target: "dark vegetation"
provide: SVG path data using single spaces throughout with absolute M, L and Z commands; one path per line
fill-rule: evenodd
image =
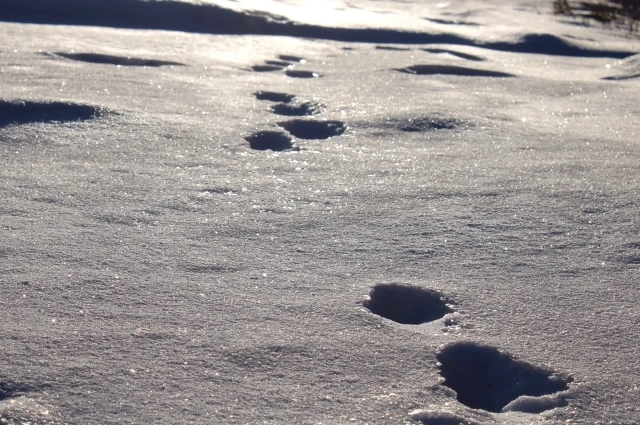
M 587 20 L 594 20 L 606 24 L 614 24 L 626 27 L 632 32 L 637 32 L 640 19 L 640 0 L 593 0 L 583 1 L 561 0 L 554 0 L 553 7 L 555 14 L 581 17 Z

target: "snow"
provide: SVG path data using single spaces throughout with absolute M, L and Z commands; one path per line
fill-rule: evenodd
M 550 1 L 280 1 L 2 0 L 0 4 L 0 325 L 0 423 L 248 423 L 605 424 L 637 424 L 640 420 L 640 351 L 638 185 L 639 44 L 637 34 L 552 16 Z

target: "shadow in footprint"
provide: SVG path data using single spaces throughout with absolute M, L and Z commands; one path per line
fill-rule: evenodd
M 363 303 L 364 307 L 370 310 L 372 313 L 401 324 L 417 325 L 437 320 L 443 317 L 447 314 L 453 312 L 443 295 L 433 290 L 410 286 L 406 286 L 395 284 L 382 284 L 374 287 L 371 291 L 369 296 L 369 300 Z
M 158 60 L 146 59 L 109 55 L 89 53 L 71 53 L 55 52 L 56 55 L 72 60 L 100 64 L 107 64 L 123 66 L 146 66 L 150 67 L 171 66 L 184 66 L 184 64 L 176 62 Z
M 443 384 L 455 391 L 459 402 L 473 409 L 482 409 L 490 412 L 515 411 L 535 413 L 567 405 L 562 397 L 540 397 L 566 390 L 572 379 L 549 370 L 537 367 L 526 362 L 518 360 L 494 347 L 475 344 L 470 342 L 461 342 L 448 345 L 435 356 L 440 363 L 440 373 L 444 380 Z
M 294 145 L 291 137 L 284 133 L 279 131 L 261 131 L 244 138 L 248 142 L 252 150 L 262 150 L 283 151 L 293 149 Z
M 467 76 L 486 77 L 514 77 L 514 75 L 502 72 L 476 69 L 456 66 L 444 65 L 415 65 L 404 68 L 396 69 L 396 71 L 418 75 L 434 75 L 438 74 L 445 75 Z
M 456 57 L 467 60 L 474 61 L 484 61 L 485 59 L 481 57 L 469 54 L 446 49 L 432 48 L 423 48 L 422 50 L 430 53 L 439 54 L 449 54 Z
M 280 103 L 272 106 L 271 110 L 274 114 L 286 116 L 307 116 L 314 115 L 319 113 L 323 110 L 320 104 L 308 102 L 304 102 L 302 103 Z
M 606 77 L 602 78 L 603 80 L 616 81 L 628 80 L 633 79 L 640 78 L 640 72 L 639 74 L 635 74 L 623 75 Z
M 19 396 L 24 393 L 30 390 L 27 386 L 7 383 L 8 382 L 0 382 L 0 401 L 14 397 Z M 0 419 L 0 423 L 4 423 Z
M 461 121 L 456 119 L 434 118 L 421 118 L 417 119 L 411 119 L 407 121 L 397 123 L 397 127 L 400 131 L 409 132 L 420 132 L 447 129 L 455 129 L 461 125 Z
M 307 71 L 297 70 L 287 69 L 286 71 L 286 75 L 293 78 L 318 78 L 322 76 L 322 75 L 312 71 Z
M 255 65 L 251 67 L 252 70 L 256 72 L 269 72 L 280 71 L 285 68 L 283 66 L 267 65 Z
M 412 50 L 410 48 L 402 47 L 386 46 L 379 45 L 375 46 L 376 51 L 377 50 L 397 51 L 408 51 Z
M 322 121 L 304 120 L 301 119 L 297 120 L 292 120 L 278 123 L 279 126 L 285 129 L 294 136 L 301 139 L 327 139 L 331 137 L 341 135 L 346 131 L 347 127 L 344 122 L 338 121 Z
M 279 92 L 262 91 L 254 92 L 254 96 L 259 100 L 264 100 L 274 102 L 288 103 L 295 99 L 295 95 Z
M 286 67 L 294 65 L 290 62 L 275 60 L 265 60 L 265 63 L 269 65 L 283 67 L 283 68 Z
M 279 55 L 278 58 L 283 61 L 292 62 L 306 63 L 306 59 L 301 57 L 290 55 Z
M 23 124 L 43 122 L 50 122 L 54 123 L 87 120 L 97 118 L 104 112 L 99 108 L 92 106 L 72 103 L 62 102 L 14 101 L 0 100 L 0 128 L 14 124 Z
M 467 129 L 473 126 L 473 124 L 457 118 L 433 116 L 431 117 L 403 118 L 388 118 L 383 121 L 366 122 L 354 123 L 354 127 L 373 128 L 388 130 L 407 132 L 431 132 L 441 130 Z

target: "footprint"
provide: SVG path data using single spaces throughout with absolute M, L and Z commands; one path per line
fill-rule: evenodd
M 305 58 L 291 55 L 279 55 L 278 58 L 283 61 L 294 62 L 302 63 L 306 63 L 306 59 Z
M 400 51 L 409 51 L 412 49 L 405 47 L 403 47 L 387 46 L 378 45 L 374 47 L 377 50 Z
M 640 78 L 640 73 L 636 74 L 632 74 L 615 76 L 606 77 L 602 78 L 603 80 L 616 81 L 628 80 L 631 79 Z
M 369 299 L 363 303 L 364 307 L 369 309 L 372 313 L 401 324 L 417 325 L 440 319 L 453 311 L 443 295 L 434 290 L 396 284 L 381 284 L 374 287 L 370 292 Z
M 269 72 L 280 71 L 284 68 L 282 66 L 268 65 L 255 65 L 251 67 L 252 70 L 256 72 Z
M 485 59 L 481 57 L 474 55 L 468 54 L 446 49 L 432 48 L 424 48 L 421 50 L 431 53 L 438 54 L 442 54 L 444 53 L 452 55 L 462 59 L 474 61 L 484 61 Z
M 286 71 L 286 75 L 293 78 L 318 78 L 322 76 L 322 75 L 312 71 L 307 71 L 297 70 L 287 69 Z
M 92 106 L 65 102 L 30 101 L 24 100 L 12 101 L 0 100 L 0 128 L 14 124 L 24 124 L 42 122 L 49 122 L 54 123 L 87 120 L 97 118 L 104 114 L 104 110 L 100 108 Z
M 16 384 L 12 384 L 7 382 L 0 382 L 0 401 L 11 398 L 17 397 L 22 395 L 30 390 L 30 388 L 26 386 Z M 0 419 L 0 423 L 2 423 L 1 418 Z
M 294 136 L 301 139 L 327 139 L 331 137 L 341 135 L 346 131 L 347 127 L 344 122 L 338 121 L 317 121 L 297 119 L 278 123 L 279 126 L 285 129 Z
M 573 381 L 571 377 L 564 376 L 547 369 L 540 368 L 523 361 L 514 359 L 510 354 L 499 351 L 496 347 L 480 345 L 469 342 L 459 342 L 448 345 L 438 353 L 436 357 L 440 364 L 440 373 L 444 380 L 443 384 L 455 391 L 459 402 L 473 409 L 480 409 L 496 413 L 507 411 L 518 411 L 530 413 L 536 413 L 558 407 L 566 406 L 566 401 L 561 396 L 551 397 L 544 397 L 567 389 L 569 383 Z
M 280 92 L 262 91 L 254 92 L 254 96 L 259 100 L 263 100 L 275 102 L 288 103 L 295 99 L 295 95 Z
M 72 60 L 100 64 L 107 64 L 123 66 L 147 66 L 151 67 L 170 66 L 184 66 L 184 64 L 176 62 L 158 60 L 146 59 L 109 55 L 89 53 L 71 53 L 55 52 L 56 55 Z
M 459 120 L 451 118 L 419 118 L 415 119 L 411 119 L 404 121 L 396 122 L 395 125 L 398 130 L 406 132 L 420 132 L 447 129 L 454 129 L 460 126 L 463 123 Z
M 317 114 L 322 111 L 322 107 L 320 104 L 309 102 L 303 102 L 299 103 L 279 103 L 271 107 L 271 111 L 276 114 L 286 116 L 308 116 Z
M 492 77 L 514 77 L 514 75 L 502 72 L 476 69 L 449 65 L 415 65 L 404 68 L 396 69 L 396 71 L 418 75 L 432 75 L 439 74 L 446 75 L 469 76 Z
M 290 62 L 274 60 L 265 60 L 265 63 L 269 65 L 278 66 L 283 68 L 286 67 L 292 66 L 294 65 Z
M 283 151 L 296 148 L 291 137 L 284 133 L 279 131 L 261 131 L 245 138 L 245 140 L 249 142 L 251 149 L 258 150 L 262 150 Z

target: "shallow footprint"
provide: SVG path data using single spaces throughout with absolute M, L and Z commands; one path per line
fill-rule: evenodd
M 410 51 L 411 49 L 406 47 L 386 46 L 380 45 L 375 46 L 376 51 L 377 50 L 400 51 Z
M 481 57 L 474 55 L 469 54 L 455 51 L 446 49 L 432 48 L 423 48 L 422 50 L 430 53 L 439 54 L 445 53 L 462 59 L 474 61 L 484 61 L 485 59 Z
M 291 137 L 284 133 L 279 131 L 261 131 L 244 138 L 248 142 L 252 150 L 262 150 L 283 151 L 296 148 Z
M 56 55 L 72 60 L 100 64 L 107 64 L 123 66 L 147 66 L 151 67 L 170 66 L 184 66 L 184 64 L 176 62 L 128 57 L 90 53 L 71 53 L 55 52 Z
M 288 103 L 295 99 L 295 95 L 280 92 L 262 91 L 254 92 L 254 96 L 259 100 L 264 100 L 274 102 Z
M 102 115 L 104 111 L 100 108 L 92 106 L 67 102 L 43 102 L 23 100 L 13 101 L 0 100 L 0 128 L 13 124 L 24 124 L 42 122 L 60 122 L 77 121 L 93 119 Z
M 341 135 L 346 131 L 347 127 L 344 122 L 338 121 L 318 121 L 297 119 L 278 123 L 279 126 L 285 129 L 294 136 L 303 139 L 327 139 L 331 137 Z
M 283 61 L 292 62 L 306 63 L 306 59 L 305 58 L 291 55 L 279 55 L 278 58 Z
M 286 67 L 292 66 L 294 65 L 290 62 L 275 60 L 265 60 L 265 62 L 267 65 L 278 66 L 283 68 Z
M 404 68 L 396 69 L 396 71 L 418 75 L 433 75 L 438 74 L 445 75 L 468 76 L 493 77 L 514 77 L 514 75 L 502 72 L 476 69 L 449 65 L 415 65 Z
M 573 379 L 514 358 L 507 353 L 501 352 L 497 348 L 468 342 L 461 342 L 448 345 L 435 356 L 440 363 L 440 374 L 445 379 L 443 384 L 455 391 L 459 402 L 473 409 L 481 409 L 496 413 L 507 411 L 539 412 L 567 405 L 562 397 L 542 397 L 566 390 Z
M 316 103 L 308 102 L 304 102 L 300 103 L 279 103 L 271 107 L 271 111 L 277 115 L 290 116 L 308 116 L 317 114 L 322 111 L 322 106 Z

